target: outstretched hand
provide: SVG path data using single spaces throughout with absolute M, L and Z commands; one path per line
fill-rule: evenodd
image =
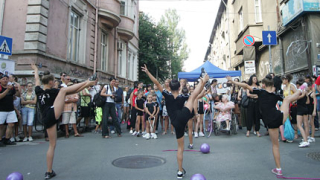
M 34 64 L 36 63 L 32 63 L 31 66 L 32 69 L 36 71 L 38 70 L 38 67 Z
M 207 74 L 202 78 L 201 78 L 204 83 L 206 83 L 209 79 L 209 75 Z
M 141 68 L 143 72 L 148 73 L 149 72 L 145 63 L 143 68 L 142 66 Z
M 226 79 L 229 81 L 233 81 L 231 76 L 226 76 Z

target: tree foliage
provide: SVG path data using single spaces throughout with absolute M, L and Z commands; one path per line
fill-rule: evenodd
M 165 80 L 169 75 L 169 65 L 168 61 L 172 55 L 172 52 L 167 45 L 169 37 L 169 32 L 166 27 L 159 26 L 154 23 L 148 15 L 141 13 L 139 18 L 139 49 L 140 47 L 139 54 L 139 67 L 143 66 L 145 64 L 147 65 L 150 72 L 161 81 Z M 139 69 L 139 80 L 147 83 L 151 83 L 150 79 Z
M 143 13 L 140 13 L 139 20 L 139 63 L 139 67 L 144 66 L 142 65 L 147 64 L 149 70 L 155 77 L 161 81 L 163 81 L 167 78 L 177 77 L 178 72 L 182 71 L 183 63 L 188 57 L 189 50 L 187 45 L 185 41 L 185 31 L 178 28 L 178 24 L 180 20 L 180 18 L 175 10 L 168 9 L 165 13 L 158 24 L 154 23 L 149 16 Z M 139 80 L 147 83 L 151 83 L 150 79 L 139 68 Z
M 169 61 L 170 68 L 171 70 L 171 74 L 173 77 L 177 76 L 178 72 L 182 71 L 183 66 L 184 62 L 188 57 L 189 53 L 189 50 L 186 42 L 185 31 L 185 30 L 181 28 L 177 28 L 180 21 L 180 17 L 175 9 L 169 9 L 164 12 L 166 13 L 161 17 L 159 24 L 159 25 L 168 29 L 170 37 L 169 38 L 169 48 L 173 50 L 173 55 Z

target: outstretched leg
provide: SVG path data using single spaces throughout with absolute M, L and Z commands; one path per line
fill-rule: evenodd
M 301 91 L 297 90 L 293 95 L 289 96 L 284 99 L 282 104 L 280 108 L 280 109 L 283 113 L 283 124 L 284 124 L 289 114 L 289 107 L 290 103 L 296 100 L 297 100 L 301 93 Z
M 204 85 L 206 82 L 205 83 L 203 79 L 200 79 L 198 86 L 195 88 L 194 92 L 190 95 L 186 104 L 185 103 L 185 107 L 187 107 L 190 111 L 191 113 L 193 109 L 194 102 L 199 94 L 201 93 L 204 87 Z
M 55 118 L 58 119 L 61 115 L 64 109 L 65 100 L 65 96 L 68 94 L 70 94 L 78 92 L 91 85 L 94 85 L 95 82 L 93 81 L 87 81 L 67 87 L 60 89 L 60 90 L 55 100 L 53 105 L 54 107 Z

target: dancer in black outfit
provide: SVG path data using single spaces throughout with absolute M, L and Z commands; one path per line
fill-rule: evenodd
M 206 73 L 200 81 L 193 93 L 187 99 L 184 95 L 179 95 L 180 84 L 178 80 L 171 80 L 170 85 L 171 92 L 164 90 L 160 83 L 154 77 L 148 70 L 146 64 L 142 69 L 149 77 L 154 84 L 156 84 L 159 89 L 162 93 L 165 98 L 168 113 L 171 120 L 171 123 L 174 127 L 176 132 L 176 137 L 178 145 L 177 158 L 179 169 L 177 175 L 177 179 L 182 179 L 186 172 L 182 166 L 183 159 L 184 143 L 184 131 L 188 121 L 194 116 L 193 107 L 194 101 L 197 101 L 197 97 L 200 93 L 204 87 L 204 85 L 209 79 L 209 77 Z M 187 103 L 185 104 L 186 99 Z
M 303 86 L 297 91 L 293 95 L 289 96 L 284 99 L 280 110 L 276 110 L 276 105 L 279 100 L 282 101 L 282 96 L 275 94 L 274 89 L 274 83 L 271 76 L 267 75 L 262 81 L 262 89 L 258 89 L 243 83 L 234 82 L 231 77 L 227 77 L 233 84 L 237 85 L 249 90 L 253 94 L 257 94 L 259 99 L 259 103 L 262 116 L 264 123 L 268 129 L 270 137 L 272 144 L 272 149 L 275 162 L 276 168 L 272 169 L 272 173 L 278 175 L 282 175 L 282 172 L 280 164 L 280 157 L 278 137 L 279 137 L 279 126 L 283 124 L 286 120 L 289 114 L 289 104 L 293 101 L 298 100 L 299 96 L 305 87 Z
M 71 94 L 77 93 L 87 87 L 95 85 L 96 81 L 86 81 L 82 83 L 76 84 L 59 90 L 54 88 L 54 76 L 50 74 L 47 70 L 41 80 L 44 85 L 42 89 L 40 86 L 40 80 L 37 66 L 34 64 L 30 65 L 34 71 L 35 80 L 36 86 L 35 90 L 38 100 L 41 104 L 40 109 L 42 114 L 43 122 L 48 134 L 49 140 L 49 148 L 47 152 L 47 171 L 45 174 L 45 179 L 50 179 L 56 175 L 52 168 L 53 160 L 57 137 L 57 129 L 56 125 L 64 109 L 65 99 L 66 95 Z

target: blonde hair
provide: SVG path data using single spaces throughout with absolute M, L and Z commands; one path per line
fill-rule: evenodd
M 227 100 L 228 101 L 229 101 L 228 97 L 229 99 L 229 96 L 225 94 L 221 96 L 223 97 L 221 98 L 226 98 Z

